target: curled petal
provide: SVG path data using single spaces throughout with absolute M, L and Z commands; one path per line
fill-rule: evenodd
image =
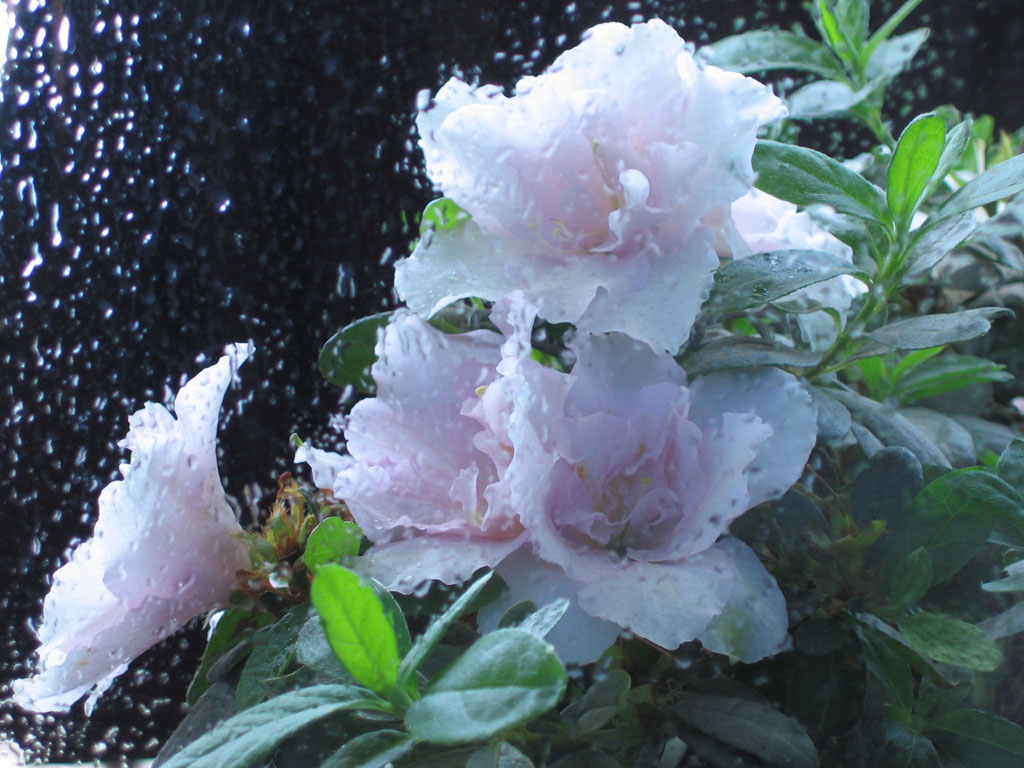
M 131 462 L 121 468 L 124 479 L 110 484 L 100 493 L 98 518 L 93 537 L 75 550 L 70 561 L 56 572 L 37 633 L 40 642 L 38 674 L 14 683 L 14 702 L 34 711 L 64 711 L 91 690 L 85 709 L 90 711 L 101 694 L 135 657 L 197 616 L 225 602 L 236 586 L 235 571 L 248 565 L 246 548 L 233 537 L 242 531 L 225 496 L 216 464 L 216 431 L 221 402 L 237 368 L 251 353 L 251 345 L 236 344 L 216 363 L 188 382 L 175 398 L 176 419 L 162 405 L 148 404 L 130 418 L 130 432 L 122 444 L 132 450 Z

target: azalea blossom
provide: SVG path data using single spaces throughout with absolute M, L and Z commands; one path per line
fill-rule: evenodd
M 111 483 L 99 494 L 99 513 L 93 537 L 75 549 L 69 562 L 55 572 L 38 631 L 38 673 L 13 683 L 13 702 L 33 711 L 65 711 L 88 692 L 87 714 L 115 678 L 126 670 L 130 661 L 195 617 L 223 604 L 236 587 L 235 571 L 248 566 L 247 550 L 233 535 L 242 532 L 221 485 L 216 458 L 216 431 L 221 402 L 238 366 L 252 353 L 251 344 L 232 344 L 220 360 L 187 383 L 174 398 L 174 416 L 160 404 L 148 403 L 129 418 L 130 430 L 120 445 L 131 450 L 131 461 L 120 468 L 124 479 Z
M 348 454 L 340 456 L 305 444 L 297 450 L 296 460 L 310 463 L 317 486 L 330 489 L 345 502 L 365 535 L 376 544 L 363 557 L 362 570 L 395 591 L 409 592 L 429 578 L 453 584 L 467 580 L 479 567 L 492 567 L 527 540 L 502 477 L 511 456 L 493 430 L 486 430 L 467 407 L 479 404 L 478 391 L 497 378 L 503 336 L 482 329 L 459 335 L 445 335 L 410 312 L 398 312 L 380 337 L 372 373 L 377 385 L 376 397 L 362 400 L 354 406 L 344 427 Z
M 758 81 L 698 63 L 685 43 L 667 23 L 655 20 L 629 27 L 614 22 L 593 27 L 579 46 L 562 54 L 543 75 L 521 79 L 510 98 L 494 86 L 474 87 L 452 78 L 417 119 L 428 175 L 447 197 L 467 214 L 423 236 L 411 257 L 396 265 L 396 290 L 415 312 L 427 317 L 458 297 L 474 296 L 494 301 L 518 288 L 549 322 L 567 321 L 592 332 L 621 331 L 660 350 L 676 351 L 686 340 L 718 264 L 711 231 L 701 222 L 704 215 L 741 197 L 753 184 L 751 160 L 758 127 L 785 114 L 783 103 Z
M 724 536 L 730 522 L 752 506 L 783 493 L 798 478 L 815 439 L 815 410 L 795 378 L 778 370 L 713 374 L 691 385 L 674 359 L 622 334 L 580 334 L 570 346 L 577 359 L 570 373 L 541 365 L 531 356 L 530 335 L 536 310 L 517 295 L 497 303 L 491 316 L 506 338 L 484 331 L 448 337 L 411 314 L 400 314 L 378 341 L 377 397 L 356 404 L 346 430 L 349 456 L 337 456 L 304 448 L 297 458 L 311 462 L 317 484 L 334 489 L 374 544 L 359 567 L 392 589 L 409 593 L 427 578 L 457 583 L 484 566 L 495 567 L 511 589 L 506 599 L 481 616 L 492 624 L 512 601 L 569 597 L 572 608 L 549 637 L 565 661 L 593 661 L 624 628 L 669 648 L 698 637 L 709 647 L 749 661 L 779 650 L 786 634 L 785 602 L 773 580 L 746 545 Z
M 726 235 L 733 258 L 741 258 L 749 254 L 796 249 L 822 252 L 839 256 L 852 265 L 852 249 L 818 225 L 807 211 L 798 211 L 797 205 L 752 188 L 748 193 L 731 205 L 731 217 L 726 226 L 733 231 Z M 854 298 L 866 291 L 866 285 L 850 275 L 841 275 L 798 290 L 786 297 L 786 301 L 803 310 L 797 317 L 797 322 L 805 339 L 814 350 L 826 349 L 835 340 L 838 330 L 833 319 L 825 311 L 813 311 L 817 306 L 837 309 L 844 318 Z
M 508 437 L 515 453 L 506 473 L 532 545 L 496 568 L 512 591 L 493 611 L 535 595 L 568 597 L 581 610 L 564 620 L 551 637 L 564 660 L 586 662 L 596 657 L 593 637 L 602 633 L 598 622 L 628 630 L 670 649 L 697 637 L 707 647 L 750 662 L 780 650 L 786 638 L 787 619 L 782 594 L 753 552 L 742 542 L 724 536 L 731 522 L 749 508 L 783 493 L 798 479 L 816 437 L 816 413 L 809 397 L 794 377 L 776 369 L 711 374 L 691 384 L 673 359 L 621 334 L 579 335 L 571 345 L 577 359 L 570 374 L 556 374 L 525 356 L 502 364 L 514 404 Z M 604 646 L 615 636 L 606 628 Z

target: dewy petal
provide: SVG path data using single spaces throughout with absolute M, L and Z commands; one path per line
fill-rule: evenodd
M 727 414 L 752 414 L 771 428 L 773 434 L 760 444 L 755 457 L 745 470 L 750 507 L 779 496 L 798 480 L 817 437 L 816 410 L 809 395 L 796 378 L 776 368 L 767 368 L 741 372 L 728 371 L 710 374 L 696 381 L 691 388 L 692 399 L 690 410 L 690 418 L 704 429 L 712 429 Z
M 738 539 L 727 537 L 715 544 L 713 549 L 727 553 L 732 559 L 735 576 L 733 589 L 725 606 L 697 636 L 708 650 L 729 655 L 748 664 L 784 650 L 788 640 L 788 616 L 785 600 L 775 581 L 752 550 Z
M 622 630 L 618 624 L 594 617 L 580 607 L 575 585 L 560 568 L 537 558 L 524 546 L 505 559 L 496 569 L 508 588 L 499 598 L 479 611 L 477 619 L 481 631 L 487 632 L 496 629 L 503 614 L 518 602 L 531 601 L 540 608 L 560 598 L 569 599 L 569 609 L 544 639 L 553 645 L 564 663 L 586 664 L 595 661 L 616 639 Z
M 35 676 L 13 682 L 15 704 L 36 711 L 64 711 L 91 690 L 85 710 L 90 711 L 98 697 L 134 658 L 193 618 L 225 602 L 236 586 L 235 571 L 248 565 L 246 548 L 232 536 L 242 531 L 225 496 L 216 464 L 216 431 L 221 402 L 238 366 L 252 353 L 251 345 L 236 344 L 213 366 L 207 368 L 185 385 L 175 398 L 176 419 L 161 405 L 148 404 L 130 418 L 130 432 L 122 444 L 133 452 L 130 463 L 121 467 L 125 479 L 108 484 L 99 497 L 99 514 L 93 538 L 76 548 L 69 562 L 55 572 L 53 585 L 45 600 L 42 622 L 38 629 L 40 668 Z
M 421 113 L 417 121 L 429 177 L 473 218 L 454 229 L 427 233 L 410 258 L 396 265 L 396 291 L 417 313 L 428 315 L 456 297 L 475 296 L 492 300 L 519 288 L 547 321 L 573 323 L 586 331 L 622 331 L 659 349 L 673 352 L 684 342 L 710 286 L 717 259 L 701 217 L 743 195 L 753 183 L 751 158 L 759 126 L 784 114 L 782 103 L 763 85 L 743 76 L 699 65 L 672 27 L 658 20 L 629 27 L 610 23 L 595 27 L 579 46 L 562 54 L 544 75 L 523 78 L 510 98 L 491 87 L 474 91 L 460 81 L 451 81 L 439 92 L 435 106 Z
M 376 396 L 358 402 L 347 419 L 345 433 L 348 455 L 341 456 L 303 446 L 295 457 L 312 465 L 316 485 L 329 488 L 344 501 L 366 536 L 375 544 L 356 566 L 394 589 L 410 593 L 422 582 L 433 578 L 450 584 L 464 580 L 480 567 L 492 567 L 526 541 L 511 494 L 502 477 L 512 455 L 507 440 L 507 421 L 511 403 L 505 396 L 498 369 L 503 362 L 503 349 L 510 355 L 527 355 L 535 311 L 513 295 L 495 304 L 494 319 L 510 336 L 506 337 L 484 330 L 455 335 L 443 334 L 412 313 L 397 312 L 378 340 L 372 373 L 377 386 Z
M 581 607 L 593 616 L 611 621 L 661 646 L 671 649 L 698 636 L 723 609 L 734 589 L 735 573 L 730 556 L 718 549 L 712 548 L 681 561 L 664 563 L 624 561 L 614 577 L 576 585 Z

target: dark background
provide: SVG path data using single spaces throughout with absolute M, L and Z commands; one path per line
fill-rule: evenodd
M 92 530 L 97 493 L 116 476 L 128 415 L 148 400 L 165 401 L 190 376 L 217 358 L 226 342 L 253 340 L 259 352 L 242 370 L 242 386 L 228 394 L 221 434 L 221 470 L 229 491 L 241 500 L 272 491 L 277 474 L 290 467 L 288 437 L 293 431 L 329 443 L 328 417 L 339 409 L 338 393 L 320 379 L 315 365 L 318 348 L 334 330 L 363 314 L 393 305 L 391 264 L 405 253 L 413 233 L 404 225 L 432 198 L 411 128 L 418 91 L 435 90 L 453 73 L 510 86 L 523 74 L 538 73 L 587 28 L 601 20 L 637 21 L 657 15 L 675 24 L 686 39 L 701 44 L 747 28 L 806 20 L 798 2 L 705 0 L 596 3 L 411 0 L 224 2 L 22 2 L 10 41 L 0 106 L 0 469 L 1 699 L 10 680 L 29 674 L 34 644 L 29 624 L 37 619 L 50 574 Z M 909 113 L 944 103 L 994 115 L 1007 130 L 1024 124 L 1024 33 L 1016 0 L 933 2 L 914 13 L 901 32 L 929 23 L 934 33 L 918 63 L 894 87 L 889 112 L 901 129 Z M 15 739 L 36 759 L 67 760 L 152 755 L 182 715 L 181 700 L 202 648 L 202 632 L 192 627 L 148 652 L 108 692 L 93 716 L 33 716 L 8 705 L 0 705 L 0 735 Z M 819 147 L 852 155 L 867 144 L 843 123 L 827 123 L 804 137 Z M 62 51 L 58 31 L 64 16 L 70 20 L 69 46 Z M 897 3 L 876 3 L 876 22 Z

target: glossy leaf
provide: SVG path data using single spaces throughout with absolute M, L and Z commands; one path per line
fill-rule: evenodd
M 997 475 L 1011 486 L 1024 494 L 1024 439 L 1016 438 L 1008 445 L 999 458 L 996 468 Z
M 464 768 L 534 768 L 534 763 L 525 755 L 509 743 L 503 742 L 492 743 L 473 752 Z
M 921 546 L 928 551 L 932 567 L 932 584 L 941 583 L 959 571 L 985 543 L 996 520 L 1013 517 L 1018 511 L 1018 503 L 1005 483 L 987 472 L 962 470 L 945 474 L 928 484 L 907 508 L 890 523 L 888 536 L 878 544 L 889 572 L 905 557 Z
M 908 249 L 905 263 L 908 274 L 918 274 L 930 269 L 939 262 L 950 252 L 966 240 L 978 227 L 977 219 L 972 210 L 957 215 L 929 222 L 913 233 L 911 243 Z
M 186 699 L 189 706 L 194 706 L 201 696 L 210 686 L 212 682 L 208 678 L 208 673 L 213 664 L 226 652 L 240 641 L 235 637 L 241 624 L 251 615 L 250 611 L 239 608 L 228 608 L 220 617 L 207 643 L 200 665 L 187 691 Z
M 933 113 L 917 117 L 905 128 L 898 141 L 888 171 L 887 199 L 893 218 L 903 226 L 909 228 L 910 221 L 920 202 L 923 194 L 938 165 L 945 144 L 945 127 L 943 119 Z
M 405 732 L 385 729 L 362 734 L 352 739 L 320 765 L 320 768 L 382 768 L 406 755 L 414 745 L 414 739 Z
M 469 610 L 471 605 L 483 591 L 493 576 L 493 572 L 489 572 L 475 582 L 443 613 L 432 621 L 422 635 L 418 637 L 407 654 L 403 658 L 397 673 L 399 687 L 406 688 L 414 684 L 416 672 L 444 636 L 450 626 L 464 613 Z
M 775 346 L 759 339 L 743 337 L 729 337 L 713 341 L 684 358 L 684 369 L 691 374 L 705 374 L 721 370 L 771 365 L 800 368 L 810 368 L 817 364 L 822 354 L 801 350 Z
M 755 186 L 763 191 L 801 206 L 816 204 L 830 205 L 838 212 L 881 223 L 888 230 L 891 226 L 891 218 L 882 192 L 861 176 L 835 160 L 817 151 L 793 145 L 761 140 L 756 145 L 753 160 L 754 169 L 759 174 Z
M 304 604 L 295 608 L 274 623 L 253 633 L 250 639 L 253 649 L 242 670 L 237 687 L 237 708 L 242 710 L 268 697 L 270 691 L 264 685 L 264 681 L 282 676 L 294 657 L 296 639 L 302 626 L 308 617 L 311 606 Z
M 894 349 L 924 349 L 964 341 L 984 335 L 990 330 L 992 319 L 1013 314 L 1005 308 L 985 307 L 953 313 L 925 315 L 909 318 L 891 323 L 868 334 L 868 338 L 885 348 Z
M 398 643 L 393 620 L 388 614 L 372 586 L 361 576 L 340 566 L 325 564 L 318 570 L 311 589 L 311 598 L 321 619 L 327 639 L 335 653 L 357 682 L 377 692 L 387 692 L 395 687 L 399 663 Z
M 993 672 L 1004 660 L 998 647 L 983 631 L 972 625 L 948 615 L 925 612 L 919 612 L 898 620 L 897 625 L 908 642 L 928 657 L 936 661 L 978 671 Z
M 171 757 L 161 768 L 246 768 L 269 754 L 283 741 L 312 723 L 344 710 L 369 709 L 381 709 L 385 703 L 362 688 L 340 685 L 324 685 L 298 689 L 274 698 L 250 708 L 227 720 Z
M 890 594 L 893 605 L 900 608 L 906 608 L 915 604 L 928 590 L 932 583 L 933 573 L 930 556 L 927 549 L 919 547 L 907 555 L 894 566 L 891 582 Z
M 567 682 L 566 671 L 554 650 L 548 643 L 529 632 L 518 629 L 502 629 L 481 637 L 463 655 L 431 682 L 423 696 L 409 707 L 405 719 L 406 727 L 417 739 L 442 744 L 453 744 L 489 738 L 500 731 L 521 725 L 551 709 L 561 698 Z
M 817 752 L 805 729 L 796 721 L 766 703 L 744 699 L 687 692 L 683 692 L 677 695 L 671 711 L 685 724 L 740 751 L 754 756 L 770 765 L 783 765 L 795 768 L 816 768 L 819 762 Z
M 902 724 L 891 724 L 886 731 L 885 760 L 885 768 L 939 768 L 941 764 L 939 756 L 932 742 L 924 735 Z
M 709 63 L 730 70 L 748 74 L 766 70 L 783 69 L 793 69 L 813 73 L 830 79 L 842 73 L 838 63 L 825 46 L 809 38 L 784 31 L 759 30 L 728 37 L 713 43 L 709 50 Z
M 968 182 L 932 212 L 930 219 L 946 218 L 1016 194 L 1024 189 L 1024 155 L 1018 155 L 992 167 Z
M 357 391 L 370 394 L 375 392 L 376 384 L 372 376 L 371 369 L 377 358 L 375 350 L 378 332 L 387 325 L 392 313 L 379 313 L 362 318 L 350 324 L 333 335 L 324 345 L 319 356 L 319 368 L 322 375 L 330 382 L 344 389 L 350 387 Z
M 928 199 L 931 195 L 943 182 L 949 173 L 953 171 L 959 164 L 970 142 L 973 123 L 972 119 L 968 117 L 948 131 L 946 135 L 945 144 L 938 164 L 926 189 L 924 198 Z
M 303 558 L 308 569 L 314 573 L 321 565 L 330 563 L 343 565 L 350 556 L 358 555 L 362 538 L 361 531 L 355 523 L 343 520 L 337 517 L 328 517 L 321 522 L 310 534 L 307 540 Z
M 1018 768 L 1024 765 L 1024 729 L 1010 721 L 989 713 L 973 710 L 955 710 L 940 714 L 927 723 L 928 732 L 943 749 L 967 768 Z
M 855 271 L 855 267 L 847 260 L 833 254 L 817 251 L 786 250 L 755 254 L 728 262 L 717 270 L 714 277 L 715 282 L 708 300 L 702 307 L 703 312 L 721 314 L 756 307 L 776 300 L 807 286 Z
M 929 36 L 929 30 L 925 28 L 920 28 L 879 43 L 872 51 L 866 67 L 866 75 L 869 80 L 881 77 L 892 78 L 899 74 L 915 56 Z
M 811 83 L 798 89 L 786 98 L 790 119 L 813 118 L 837 114 L 850 109 L 868 97 L 877 84 L 873 83 L 866 87 L 855 91 L 844 83 L 828 80 L 824 80 Z

